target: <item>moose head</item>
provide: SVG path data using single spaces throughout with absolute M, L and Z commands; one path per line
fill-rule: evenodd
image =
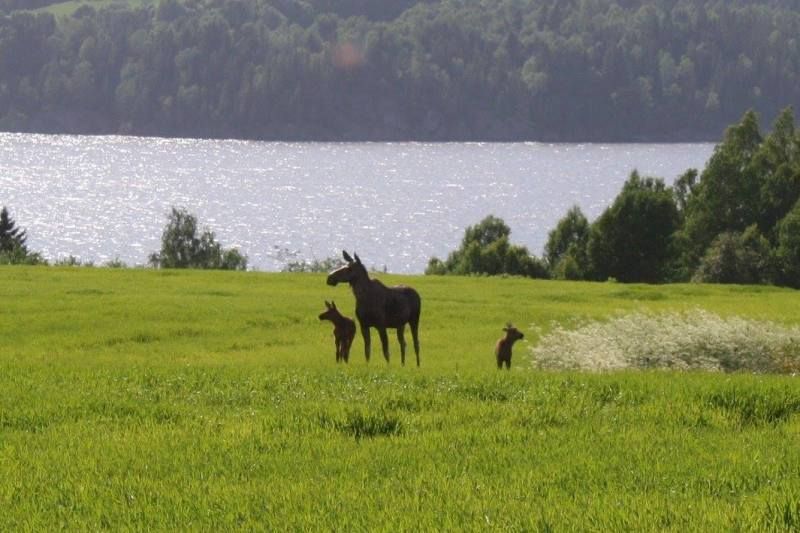
M 363 277 L 367 277 L 367 271 L 357 254 L 354 252 L 354 258 L 349 255 L 346 251 L 343 251 L 343 257 L 347 264 L 330 273 L 327 278 L 327 285 L 335 286 L 341 282 L 353 283 L 354 281 Z

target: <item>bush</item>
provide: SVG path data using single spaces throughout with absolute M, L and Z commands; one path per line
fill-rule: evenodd
M 476 225 L 467 228 L 460 249 L 450 253 L 445 262 L 435 257 L 430 259 L 425 273 L 429 275 L 442 275 L 446 274 L 465 275 L 479 274 L 490 275 L 517 275 L 538 278 L 548 278 L 548 271 L 543 262 L 528 252 L 527 248 L 511 244 L 509 240 L 510 229 L 501 218 L 490 215 Z
M 103 266 L 107 268 L 118 268 L 120 269 L 128 267 L 127 264 L 118 257 L 115 257 L 114 259 L 106 261 Z
M 60 258 L 54 261 L 54 266 L 63 267 L 79 267 L 83 266 L 88 267 L 93 267 L 94 265 L 93 261 L 88 261 L 84 262 L 78 257 L 71 255 L 64 257 Z
M 329 257 L 321 260 L 315 259 L 309 262 L 305 260 L 295 261 L 291 261 L 282 268 L 282 272 L 309 273 L 325 273 L 330 272 L 340 267 L 344 264 L 341 258 L 337 257 Z
M 168 218 L 168 223 L 162 234 L 162 245 L 160 253 L 152 253 L 148 261 L 155 267 L 166 268 L 185 268 L 239 270 L 245 270 L 247 265 L 247 258 L 235 249 L 225 250 L 216 240 L 213 232 L 206 230 L 198 237 L 197 232 L 197 219 L 184 209 L 177 209 L 173 207 Z
M 48 265 L 47 261 L 39 252 L 30 252 L 26 249 L 21 247 L 17 247 L 10 251 L 4 251 L 0 252 L 0 265 L 13 265 L 17 264 L 22 265 Z
M 647 369 L 662 369 L 726 371 L 743 370 L 757 372 L 792 373 L 800 371 L 800 326 L 788 327 L 774 323 L 734 317 L 724 318 L 702 310 L 692 312 L 655 314 L 636 313 L 617 317 L 605 322 L 590 322 L 572 330 L 557 324 L 532 350 L 533 364 L 539 368 L 592 370 Z
M 550 270 L 550 274 L 552 278 L 562 280 L 585 280 L 586 272 L 585 266 L 576 258 L 581 256 L 573 251 L 571 247 Z
M 734 283 L 747 284 L 766 283 L 773 280 L 770 244 L 760 233 L 756 225 L 752 225 L 742 234 L 734 232 L 726 232 L 718 235 L 706 251 L 692 279 L 693 282 L 716 283 Z

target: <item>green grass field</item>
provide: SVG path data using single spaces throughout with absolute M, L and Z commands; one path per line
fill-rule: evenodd
M 98 9 L 116 5 L 131 8 L 143 7 L 149 5 L 156 4 L 158 0 L 67 0 L 34 10 L 38 12 L 49 12 L 56 16 L 69 16 L 82 6 L 89 6 Z
M 387 283 L 409 283 L 424 298 L 421 325 L 422 367 L 400 366 L 397 343 L 391 334 L 392 360 L 385 364 L 373 335 L 373 359 L 367 365 L 358 336 L 348 365 L 335 365 L 331 325 L 316 320 L 326 298 L 352 316 L 354 300 L 348 287 L 327 287 L 322 275 L 0 266 L 0 531 L 83 530 L 447 530 L 592 531 L 651 530 L 754 531 L 800 529 L 800 388 L 795 376 L 628 371 L 602 374 L 534 371 L 529 350 L 553 324 L 607 318 L 621 311 L 676 311 L 700 308 L 719 314 L 798 324 L 800 299 L 795 291 L 761 287 L 689 285 L 659 286 L 554 282 L 517 279 L 377 276 Z M 526 340 L 516 345 L 511 372 L 496 371 L 492 350 L 507 320 L 526 332 Z

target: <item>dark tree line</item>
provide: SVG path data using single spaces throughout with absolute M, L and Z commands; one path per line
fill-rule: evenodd
M 694 0 L 383 0 L 161 0 L 147 7 L 94 7 L 88 2 L 67 17 L 58 19 L 44 11 L 20 10 L 52 2 L 0 0 L 0 131 L 116 133 L 271 139 L 384 140 L 558 139 L 563 140 L 716 139 L 724 127 L 752 108 L 771 120 L 786 105 L 800 105 L 800 14 L 794 1 Z
M 739 122 L 729 127 L 702 173 L 691 168 L 668 187 L 662 179 L 641 176 L 634 170 L 612 204 L 591 224 L 577 206 L 570 209 L 549 234 L 542 260 L 530 255 L 527 250 L 507 243 L 510 231 L 502 221 L 490 216 L 476 226 L 468 228 L 461 246 L 444 261 L 434 258 L 430 260 L 426 274 L 511 274 L 562 279 L 658 283 L 684 281 L 751 284 L 768 283 L 800 288 L 800 133 L 795 126 L 793 112 L 789 107 L 779 115 L 768 134 L 761 134 L 757 114 L 749 110 Z

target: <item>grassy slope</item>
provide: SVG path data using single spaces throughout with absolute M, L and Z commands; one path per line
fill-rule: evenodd
M 602 317 L 623 309 L 680 309 L 701 307 L 720 313 L 796 322 L 800 305 L 796 292 L 770 288 L 681 285 L 656 287 L 519 280 L 380 276 L 383 281 L 412 283 L 423 295 L 422 368 L 399 367 L 395 339 L 388 367 L 376 351 L 368 366 L 357 338 L 348 367 L 335 365 L 330 325 L 316 320 L 324 299 L 334 299 L 345 312 L 354 306 L 348 287 L 327 287 L 319 275 L 1 267 L 0 276 L 0 504 L 0 529 L 196 528 L 335 529 L 528 529 L 746 530 L 800 525 L 800 418 L 800 395 L 795 378 L 671 373 L 565 374 L 533 372 L 526 361 L 527 344 L 517 345 L 510 374 L 493 369 L 492 347 L 505 321 L 514 321 L 535 343 L 536 327 L 583 317 Z
M 75 12 L 80 6 L 87 5 L 99 9 L 113 5 L 123 5 L 132 8 L 153 4 L 156 0 L 70 0 L 57 3 L 41 8 L 34 10 L 35 11 L 51 13 L 56 16 L 68 16 Z

